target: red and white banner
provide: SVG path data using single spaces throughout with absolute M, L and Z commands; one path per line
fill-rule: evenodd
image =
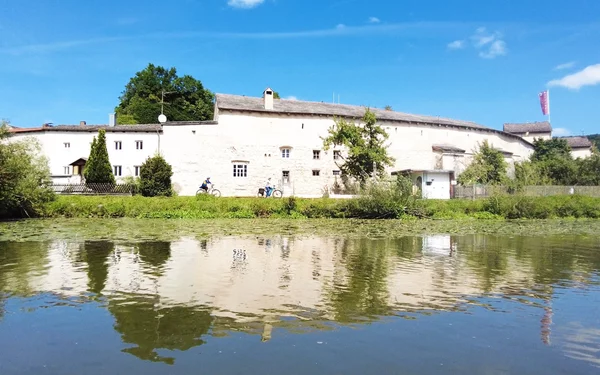
M 540 93 L 539 92 L 540 103 L 543 115 L 549 115 L 550 111 L 549 94 L 547 90 Z

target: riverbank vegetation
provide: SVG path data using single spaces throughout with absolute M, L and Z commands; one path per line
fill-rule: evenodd
M 539 219 L 562 218 L 600 218 L 600 198 L 595 198 L 576 195 L 545 197 L 499 196 L 478 200 L 449 200 L 445 201 L 417 200 L 412 198 L 400 199 L 389 192 L 379 191 L 372 195 L 351 199 L 301 199 L 292 197 L 280 199 L 248 198 L 218 198 L 204 195 L 200 197 L 156 197 L 150 198 L 138 196 L 130 197 L 108 196 L 60 196 L 54 201 L 47 203 L 40 212 L 40 216 L 50 218 L 64 217 L 69 218 L 161 218 L 168 219 L 267 218 L 343 218 L 366 219 L 403 219 L 407 220 L 426 219 L 448 220 L 457 219 Z
M 474 154 L 473 161 L 458 178 L 458 183 L 462 185 L 471 185 L 476 184 L 506 186 L 510 191 L 518 192 L 525 186 L 557 185 L 562 186 L 600 186 L 600 154 L 594 146 L 591 157 L 574 159 L 566 139 L 554 138 L 549 140 L 538 139 L 534 141 L 534 151 L 529 160 L 515 163 L 513 178 L 509 178 L 508 165 L 505 161 L 503 153 L 486 142 L 483 142 Z
M 34 216 L 42 210 L 41 206 L 53 199 L 54 194 L 48 187 L 50 180 L 50 175 L 46 159 L 39 156 L 39 145 L 32 141 L 7 142 L 8 130 L 7 124 L 0 122 L 0 218 L 23 217 Z

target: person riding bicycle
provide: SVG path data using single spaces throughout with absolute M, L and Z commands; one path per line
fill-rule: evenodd
M 204 181 L 200 187 L 200 189 L 206 190 L 204 191 L 207 192 L 208 192 L 209 186 L 210 185 L 212 184 L 210 180 L 210 177 L 207 177 L 205 181 Z
M 271 186 L 271 178 L 268 178 L 267 183 L 266 181 L 265 189 L 266 197 L 269 197 L 274 189 Z

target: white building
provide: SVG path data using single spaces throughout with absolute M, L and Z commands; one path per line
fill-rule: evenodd
M 552 127 L 550 123 L 546 121 L 542 122 L 524 123 L 508 123 L 504 124 L 503 129 L 505 132 L 520 136 L 527 141 L 533 143 L 535 139 L 539 139 L 548 140 L 552 138 Z
M 553 138 L 552 133 L 552 127 L 550 123 L 546 121 L 542 122 L 524 123 L 511 124 L 511 123 L 504 124 L 504 131 L 521 137 L 527 141 L 532 143 L 537 139 L 549 140 Z M 571 148 L 571 153 L 574 158 L 584 158 L 592 156 L 592 143 L 587 137 L 579 136 L 575 136 L 573 137 L 554 137 L 557 138 L 562 138 L 566 139 L 568 144 Z
M 146 158 L 160 152 L 173 167 L 173 182 L 180 195 L 194 195 L 201 182 L 208 176 L 224 196 L 254 196 L 270 176 L 286 195 L 318 197 L 330 189 L 340 174 L 339 165 L 345 154 L 343 149 L 323 150 L 323 140 L 337 117 L 359 122 L 365 111 L 364 107 L 324 103 L 274 99 L 272 89 L 266 89 L 262 98 L 220 94 L 216 95 L 214 121 L 202 122 L 167 122 L 161 125 L 114 125 L 114 117 L 109 125 L 91 126 L 83 122 L 79 125 L 45 126 L 38 128 L 13 128 L 13 137 L 31 136 L 37 138 L 49 159 L 51 172 L 55 181 L 77 182 L 94 136 L 100 128 L 105 128 L 110 161 L 117 177 L 136 176 L 139 172 L 139 167 Z M 486 140 L 494 147 L 503 151 L 509 164 L 528 158 L 533 151 L 533 145 L 518 135 L 485 127 L 475 123 L 443 118 L 408 114 L 372 108 L 381 126 L 389 133 L 389 154 L 396 160 L 389 172 L 410 170 L 415 182 L 422 187 L 425 195 L 434 198 L 450 198 L 452 182 L 465 169 L 478 145 Z
M 571 147 L 571 153 L 574 158 L 586 158 L 592 156 L 592 148 L 593 146 L 591 141 L 587 137 L 579 136 L 563 137 L 567 140 L 567 144 Z

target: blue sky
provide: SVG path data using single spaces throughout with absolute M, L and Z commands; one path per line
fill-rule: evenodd
M 106 123 L 128 79 L 149 63 L 178 68 L 178 73 L 193 75 L 214 92 L 259 96 L 266 86 L 271 86 L 283 96 L 315 101 L 331 101 L 333 91 L 342 103 L 380 107 L 388 105 L 399 111 L 469 120 L 497 128 L 504 122 L 543 121 L 537 94 L 550 86 L 552 124 L 559 134 L 600 133 L 600 0 L 415 0 L 393 1 L 353 0 L 164 0 L 92 1 L 70 0 L 0 0 L 0 118 L 9 119 L 15 126 L 38 126 L 44 122 L 67 124 L 85 120 L 89 123 Z

